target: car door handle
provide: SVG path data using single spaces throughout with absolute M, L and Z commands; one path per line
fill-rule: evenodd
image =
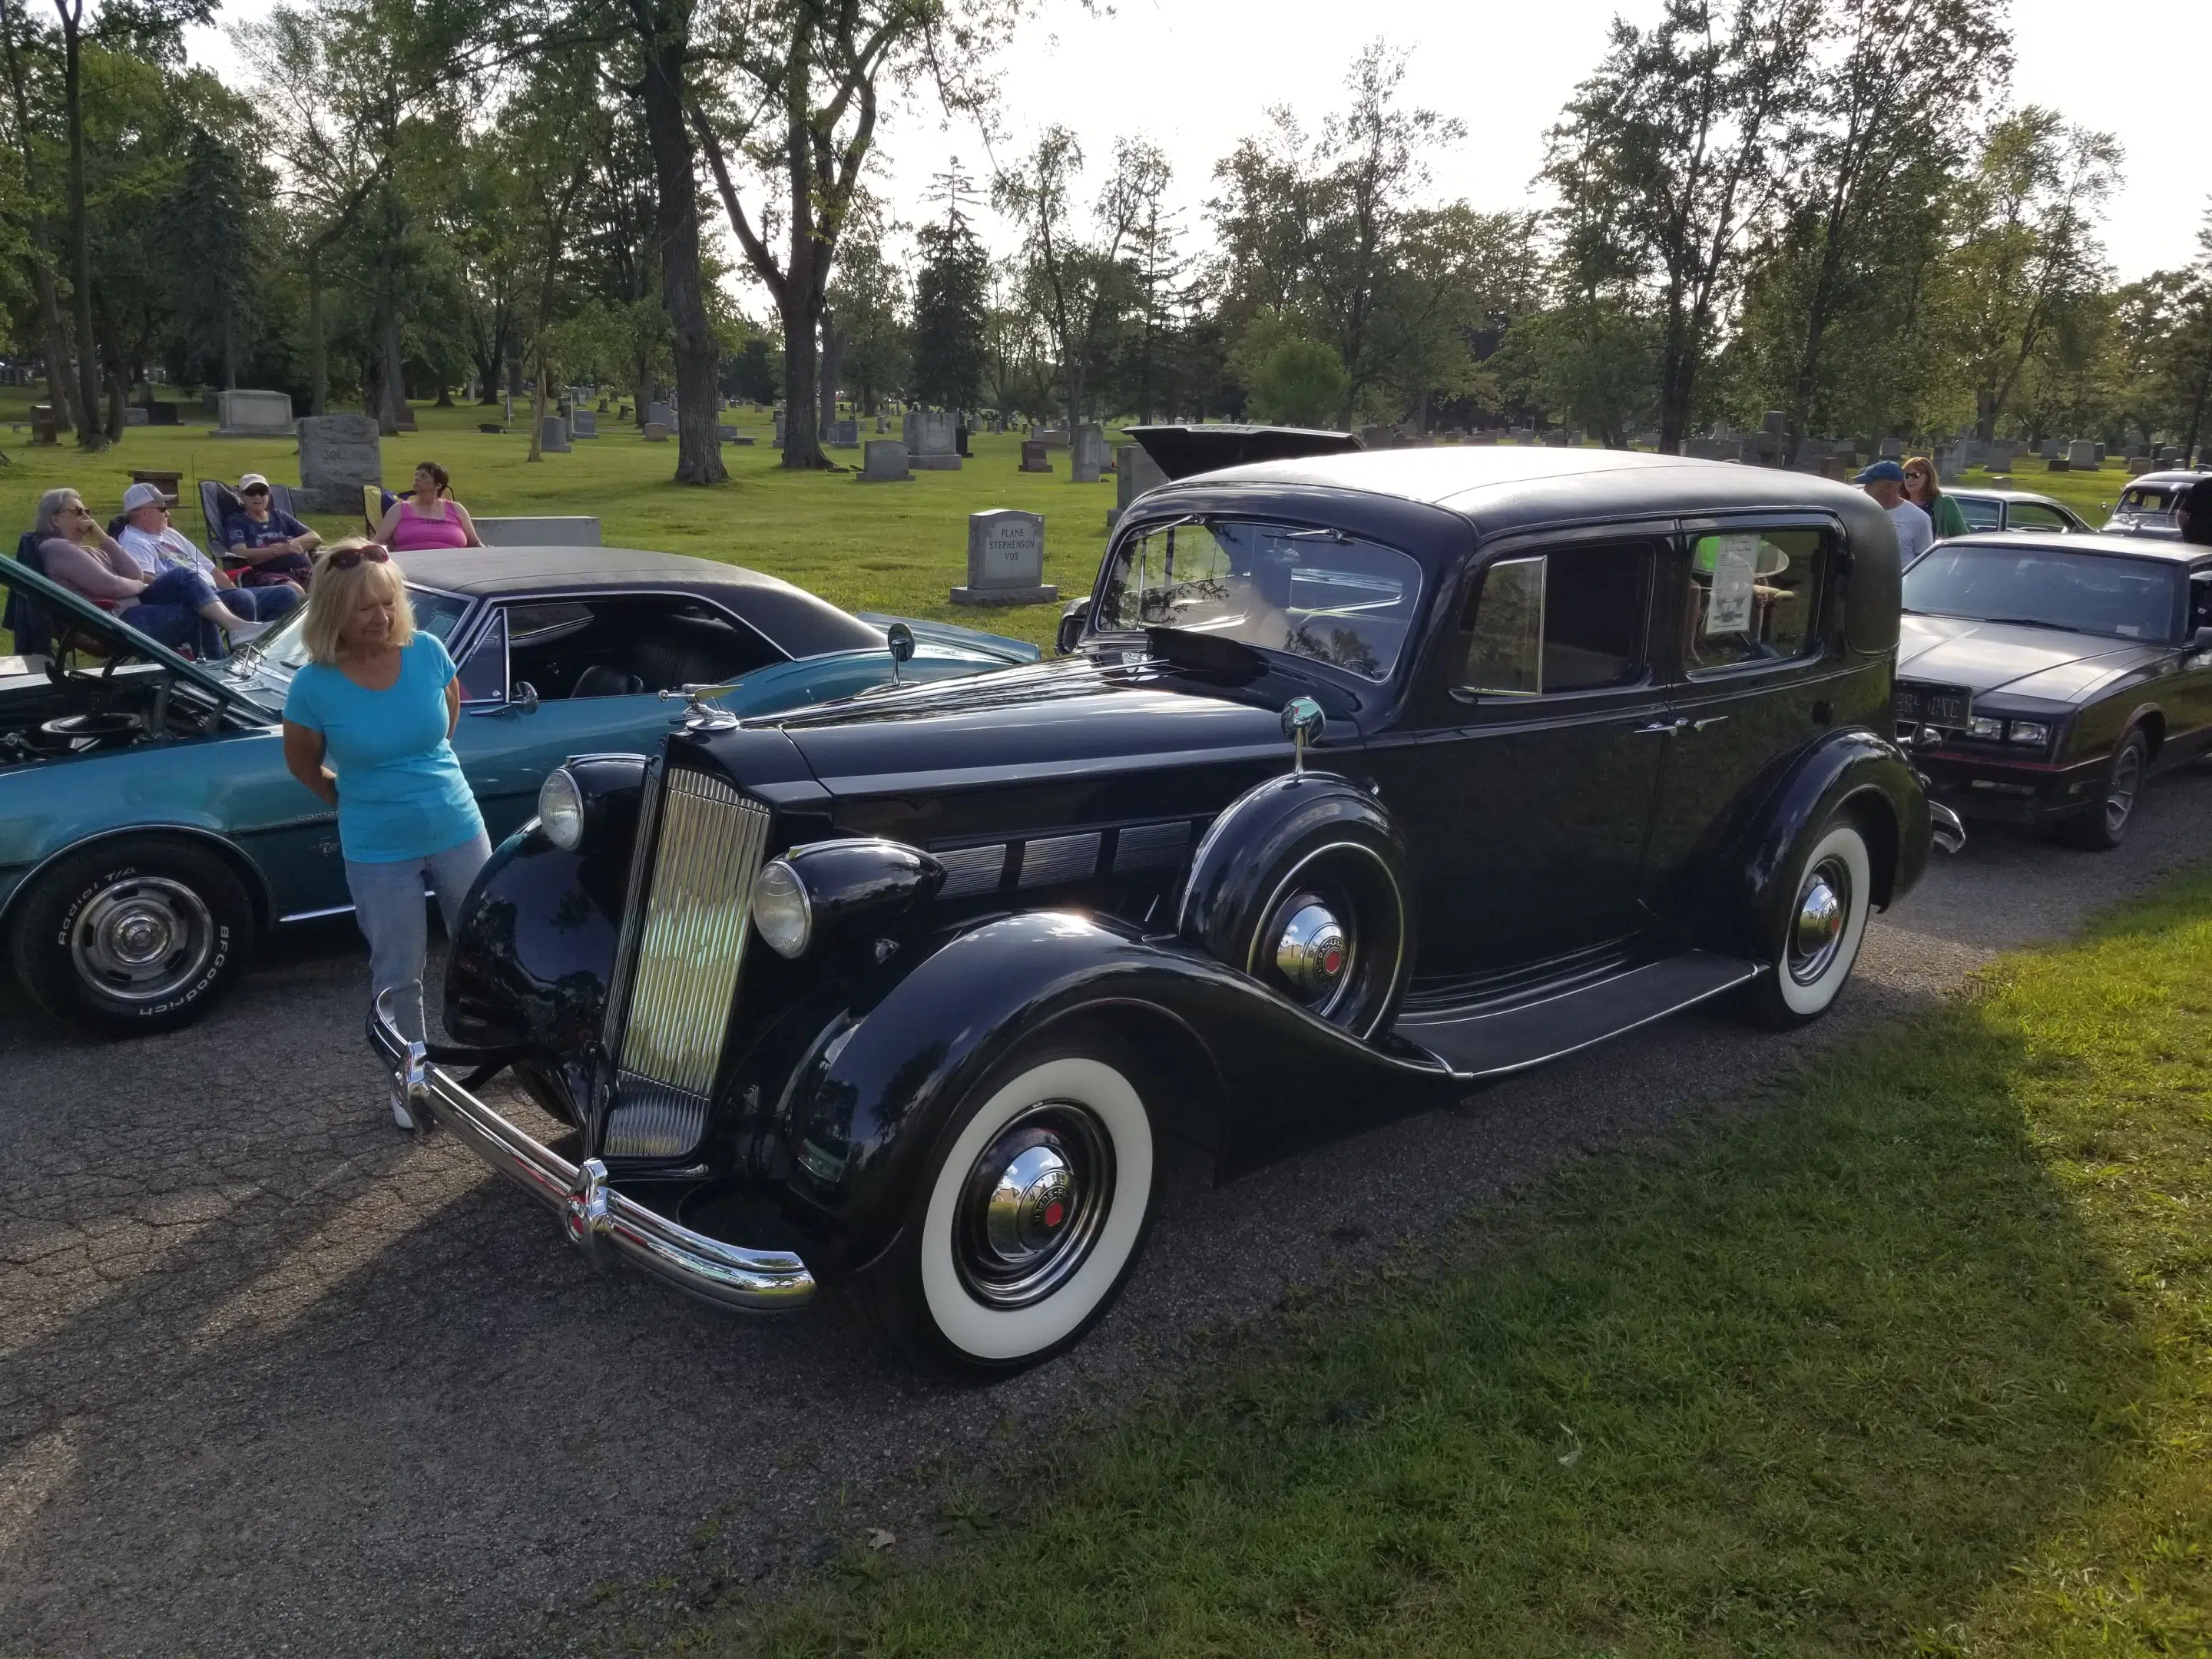
M 1656 720 L 1633 729 L 1636 734 L 1657 734 L 1672 736 L 1688 726 L 1690 723 L 1686 717 L 1672 720 Z
M 1702 732 L 1709 727 L 1726 721 L 1729 716 L 1724 714 L 1701 718 L 1691 722 L 1691 728 L 1693 732 Z

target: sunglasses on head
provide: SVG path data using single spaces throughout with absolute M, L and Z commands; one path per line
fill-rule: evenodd
M 351 569 L 365 561 L 376 563 L 389 562 L 390 551 L 381 544 L 369 544 L 360 547 L 338 550 L 327 555 L 325 562 L 328 568 L 341 571 Z

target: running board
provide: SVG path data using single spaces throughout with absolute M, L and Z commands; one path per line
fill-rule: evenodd
M 1460 1012 L 1436 1008 L 1400 1017 L 1392 1034 L 1435 1054 L 1457 1077 L 1472 1079 L 1504 1074 L 1551 1061 L 1724 993 L 1770 969 L 1742 959 L 1693 950 L 1540 999 Z

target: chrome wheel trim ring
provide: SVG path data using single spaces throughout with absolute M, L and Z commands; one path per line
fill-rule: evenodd
M 190 886 L 166 877 L 128 876 L 108 884 L 82 906 L 69 932 L 71 963 L 81 981 L 110 997 L 126 1001 L 154 1001 L 173 995 L 204 972 L 216 953 L 217 928 L 205 902 Z
M 2106 829 L 2109 835 L 2117 836 L 2125 829 L 2140 792 L 2144 764 L 2141 749 L 2131 742 L 2123 746 L 2106 790 L 2103 807 Z
M 1004 1310 L 1028 1307 L 1054 1294 L 1078 1273 L 1091 1255 L 1113 1204 L 1115 1173 L 1111 1140 L 1096 1114 L 1087 1105 L 1072 1100 L 1044 1100 L 1019 1111 L 1001 1127 L 974 1162 L 963 1182 L 953 1222 L 953 1263 L 966 1291 L 986 1307 Z
M 1296 892 L 1278 904 L 1260 936 L 1263 952 L 1267 939 L 1275 941 L 1269 956 L 1275 975 L 1302 1006 L 1318 1017 L 1328 1019 L 1357 981 L 1358 969 L 1356 910 L 1336 896 L 1308 890 Z
M 1793 909 L 1785 962 L 1790 976 L 1800 985 L 1814 985 L 1830 969 L 1849 927 L 1853 896 L 1850 871 L 1841 858 L 1832 855 L 1821 859 L 1806 873 Z

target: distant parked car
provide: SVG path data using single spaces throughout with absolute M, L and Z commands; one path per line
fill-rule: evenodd
M 305 659 L 299 618 L 222 665 L 190 661 L 12 560 L 0 559 L 0 586 L 45 609 L 65 648 L 52 658 L 0 657 L 0 943 L 31 995 L 48 1010 L 119 1036 L 167 1029 L 197 1017 L 236 978 L 263 928 L 349 910 L 333 814 L 291 780 L 283 759 L 279 719 L 292 673 Z M 572 754 L 657 746 L 683 713 L 657 694 L 690 685 L 731 686 L 714 705 L 740 715 L 784 710 L 884 685 L 895 677 L 885 629 L 777 579 L 701 558 L 595 547 L 422 552 L 403 557 L 418 627 L 444 641 L 459 666 L 464 713 L 453 742 L 495 841 L 530 818 L 544 775 Z M 914 682 L 968 676 L 1037 659 L 1036 647 L 1012 640 L 915 620 L 915 650 L 900 676 Z
M 2096 849 L 2116 848 L 2127 834 L 2145 779 L 2203 753 L 2212 741 L 2212 549 L 2133 538 L 1987 534 L 1954 538 L 1934 548 L 1905 574 L 1894 708 L 1904 736 L 1934 727 L 1941 744 L 1915 750 L 1935 799 L 1964 816 L 2051 827 L 2073 843 Z
M 2077 533 L 2089 532 L 2093 527 L 2071 508 L 2048 495 L 2013 490 L 1947 489 L 1945 494 L 1960 505 L 1970 532 L 1997 531 Z
M 2209 475 L 2197 471 L 2172 470 L 2143 474 L 2129 482 L 2104 527 L 2106 533 L 2138 537 L 2178 538 L 2179 532 L 2175 520 L 2175 507 L 2182 495 Z

